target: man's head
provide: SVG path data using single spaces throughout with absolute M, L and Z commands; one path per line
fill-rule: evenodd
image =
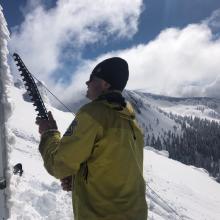
M 127 62 L 123 59 L 118 57 L 114 57 L 107 59 L 98 64 L 93 70 L 90 76 L 90 79 L 86 83 L 88 87 L 87 96 L 89 99 L 93 100 L 95 99 L 104 92 L 108 90 L 116 90 L 123 91 L 127 83 L 129 75 L 129 71 Z

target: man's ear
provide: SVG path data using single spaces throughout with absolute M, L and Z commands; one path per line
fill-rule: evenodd
M 104 80 L 103 81 L 102 85 L 104 90 L 108 90 L 111 86 L 109 83 Z

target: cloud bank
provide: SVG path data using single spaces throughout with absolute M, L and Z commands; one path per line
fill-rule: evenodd
M 103 55 L 92 61 L 88 61 L 80 68 L 75 73 L 70 85 L 67 89 L 69 96 L 67 94 L 66 99 L 70 99 L 76 88 L 81 89 L 83 83 L 87 80 L 92 69 L 98 62 L 108 57 L 115 56 L 119 56 L 127 60 L 129 64 L 130 74 L 130 78 L 127 87 L 129 89 L 139 89 L 153 93 L 180 97 L 185 96 L 189 97 L 194 96 L 203 96 L 220 97 L 220 64 L 219 60 L 220 54 L 220 40 L 213 40 L 213 36 L 210 28 L 204 24 L 192 24 L 181 30 L 172 28 L 163 31 L 156 39 L 149 43 L 136 46 L 126 50 L 113 52 Z
M 39 78 L 45 81 L 57 94 L 62 94 L 65 89 L 65 96 L 61 99 L 68 104 L 85 92 L 86 87 L 85 82 L 88 78 L 91 71 L 97 63 L 106 58 L 113 56 L 120 56 L 128 61 L 130 70 L 130 79 L 127 86 L 128 89 L 139 89 L 153 93 L 174 96 L 210 96 L 220 98 L 220 65 L 219 61 L 220 53 L 220 42 L 217 32 L 220 21 L 220 10 L 215 11 L 210 17 L 198 24 L 190 24 L 183 29 L 171 28 L 163 30 L 155 39 L 148 43 L 134 46 L 125 50 L 117 51 L 113 51 L 106 54 L 102 54 L 92 60 L 82 60 L 80 57 L 80 50 L 85 46 L 89 44 L 101 43 L 107 43 L 110 38 L 121 39 L 132 38 L 138 30 L 138 20 L 143 9 L 143 2 L 138 0 L 127 0 L 107 1 L 97 0 L 96 5 L 90 1 L 63 1 L 59 0 L 55 8 L 46 11 L 41 5 L 37 7 L 29 13 L 21 27 L 13 32 L 12 36 L 11 47 L 19 51 L 25 59 L 33 73 L 39 73 Z M 62 55 L 68 56 L 78 64 L 76 69 L 72 74 L 69 80 L 68 84 L 63 84 L 62 79 L 52 77 L 54 73 L 62 64 Z M 64 48 L 73 48 L 67 52 Z
M 100 0 L 93 1 L 87 0 L 79 0 L 75 1 L 69 0 L 58 0 L 56 6 L 48 10 L 38 1 L 34 4 L 32 3 L 25 7 L 25 11 L 26 15 L 25 20 L 21 26 L 14 29 L 12 33 L 10 46 L 12 51 L 16 51 L 20 53 L 32 71 L 39 74 L 41 79 L 48 81 L 53 74 L 62 64 L 62 60 L 65 55 L 65 59 L 73 59 L 77 60 L 80 55 L 80 50 L 87 45 L 97 43 L 101 44 L 108 40 L 108 38 L 112 37 L 120 39 L 126 38 L 130 38 L 138 31 L 138 19 L 142 10 L 142 0 L 110 0 L 106 1 Z M 72 52 L 65 53 L 67 50 Z

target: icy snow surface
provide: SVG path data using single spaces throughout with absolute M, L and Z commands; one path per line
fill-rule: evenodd
M 0 6 L 0 178 L 3 183 L 5 178 L 6 180 L 7 179 L 7 174 L 5 171 L 7 170 L 7 157 L 8 141 L 10 138 L 9 129 L 8 131 L 7 121 L 11 114 L 11 103 L 10 99 L 8 95 L 8 90 L 11 85 L 12 81 L 12 79 L 7 61 L 8 51 L 7 47 L 9 38 L 9 31 L 8 31 L 6 22 L 3 14 L 1 4 Z M 3 189 L 1 190 L 0 191 L 0 218 L 2 219 L 7 217 L 8 216 L 6 207 L 5 206 L 5 202 L 6 198 L 4 189 Z M 6 185 L 7 184 L 7 180 L 6 181 Z
M 11 185 L 8 191 L 10 212 L 10 220 L 20 219 L 31 220 L 64 220 L 73 219 L 71 199 L 71 195 L 61 190 L 59 181 L 50 176 L 45 170 L 38 151 L 39 136 L 36 125 L 34 124 L 36 114 L 31 103 L 25 102 L 22 97 L 24 90 L 15 87 L 11 87 L 10 95 L 14 103 L 14 110 L 9 122 L 9 127 L 14 136 L 10 140 L 9 165 L 11 169 L 9 172 L 12 173 L 12 168 L 16 163 L 22 163 L 24 172 L 22 177 L 11 174 Z M 210 178 L 208 174 L 201 169 L 186 165 L 170 159 L 165 151 L 159 152 L 147 146 L 144 151 L 144 176 L 148 185 L 147 188 L 147 199 L 150 210 L 149 215 L 149 220 L 173 220 L 177 219 L 192 220 L 220 220 L 220 185 Z M 52 111 L 58 123 L 58 126 L 63 133 L 73 119 L 73 116 L 69 113 L 64 113 L 53 108 L 48 105 L 47 107 Z

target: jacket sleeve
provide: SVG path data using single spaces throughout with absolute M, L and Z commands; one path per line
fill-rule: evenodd
M 62 138 L 60 138 L 60 134 L 58 131 L 54 131 L 48 132 L 42 135 L 41 140 L 39 147 L 39 150 L 42 156 L 46 170 L 53 176 L 59 179 L 72 175 L 76 174 L 80 167 L 80 164 L 86 161 L 90 156 L 92 152 L 95 143 L 99 138 L 101 128 L 97 121 L 92 118 L 86 111 L 80 111 Z

